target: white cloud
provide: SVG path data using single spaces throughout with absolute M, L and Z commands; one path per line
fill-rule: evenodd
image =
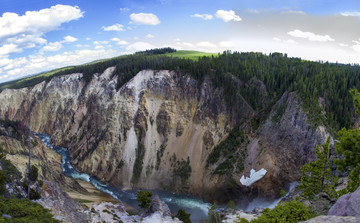
M 83 12 L 76 6 L 75 7 L 71 6 L 58 4 L 49 8 L 38 10 L 40 11 L 28 11 L 23 15 L 19 16 L 17 13 L 4 12 L 0 18 L 0 43 L 2 45 L 0 54 L 7 56 L 10 54 L 21 52 L 25 49 L 36 47 L 38 45 L 44 45 L 47 41 L 41 37 L 47 32 L 54 30 L 61 26 L 62 23 L 64 23 L 81 18 L 83 16 Z
M 350 47 L 352 48 L 352 49 L 359 53 L 360 53 L 360 37 L 359 40 L 355 40 L 351 41 L 356 44 Z
M 120 12 L 125 13 L 123 12 L 128 12 L 130 9 L 126 7 L 122 8 L 120 8 Z
M 52 51 L 52 52 L 60 50 L 63 46 L 61 43 L 62 42 L 52 42 L 50 43 L 45 46 L 40 50 L 41 52 L 46 51 Z
M 95 50 L 102 49 L 105 47 L 101 45 L 98 45 L 94 47 Z
M 108 41 L 94 41 L 93 44 L 98 45 L 103 44 L 107 44 L 110 42 Z
M 204 42 L 198 42 L 196 45 L 200 47 L 215 48 L 216 48 L 216 45 L 212 43 L 207 41 L 202 41 Z
M 25 57 L 19 57 L 21 58 L 16 58 L 11 60 L 11 64 L 10 62 L 6 67 L 3 68 L 6 70 L 7 70 L 19 67 L 29 62 L 28 61 Z
M 353 45 L 351 48 L 357 52 L 360 53 L 360 46 L 358 43 L 357 45 Z
M 124 40 L 121 40 L 116 43 L 118 45 L 128 45 L 129 43 L 128 42 Z
M 353 40 L 351 41 L 357 45 L 360 45 L 360 37 L 359 40 Z
M 5 44 L 0 47 L 0 55 L 5 55 L 5 56 L 12 53 L 17 53 L 22 52 L 22 49 L 20 48 L 18 48 L 18 46 L 12 43 L 8 44 Z
M 89 37 L 86 38 L 87 42 L 88 41 L 92 39 Z
M 4 66 L 11 63 L 13 60 L 6 58 L 2 58 L 4 59 L 0 59 L 0 67 Z
M 74 37 L 70 36 L 65 36 L 64 38 L 64 42 L 68 42 L 68 43 L 77 41 L 78 39 Z
M 152 25 L 156 25 L 160 24 L 160 20 L 159 19 L 155 14 L 149 13 L 132 13 L 130 16 L 132 23 L 137 24 Z
M 88 62 L 99 59 L 112 57 L 120 54 L 120 52 L 111 49 L 107 50 L 103 49 L 94 50 L 85 49 L 81 50 L 77 50 L 73 52 L 66 52 L 58 54 L 51 56 L 46 56 L 38 54 L 28 56 L 28 58 L 17 58 L 11 61 L 11 64 L 14 64 L 13 69 L 9 69 L 5 75 L 0 76 L 1 81 L 7 81 L 13 79 L 19 78 L 26 75 L 37 73 L 44 71 L 44 69 L 53 69 L 66 66 L 80 64 Z M 2 64 L 1 59 L 0 64 Z
M 40 53 L 42 53 L 46 51 L 49 51 L 54 52 L 59 50 L 64 47 L 63 46 L 62 44 L 65 43 L 69 43 L 77 41 L 78 39 L 74 37 L 68 35 L 67 37 L 66 35 L 62 41 L 51 42 L 44 46 L 40 51 Z
M 155 37 L 151 34 L 147 34 L 146 37 L 147 38 L 153 38 Z
M 91 45 L 83 44 L 76 44 L 75 46 L 79 48 L 89 48 L 90 46 Z
M 340 43 L 339 42 L 339 46 L 344 47 L 348 47 L 349 45 L 348 44 Z
M 360 12 L 358 11 L 347 11 L 339 13 L 343 16 L 351 16 L 360 17 Z
M 103 26 L 102 29 L 105 31 L 124 31 L 123 26 L 124 25 L 118 24 L 113 24 L 115 25 L 107 26 L 108 27 Z
M 149 49 L 155 48 L 155 46 L 149 43 L 145 42 L 136 42 L 132 44 L 127 47 L 126 49 L 128 52 L 132 52 L 143 51 Z
M 311 41 L 315 41 L 322 42 L 333 41 L 335 40 L 328 35 L 319 35 L 309 32 L 304 32 L 300 30 L 296 29 L 297 30 L 289 31 L 287 34 L 294 37 L 309 39 L 307 40 Z
M 193 14 L 195 15 L 191 15 L 191 17 L 202 18 L 200 19 L 206 20 L 210 20 L 214 17 L 212 15 L 208 14 Z
M 9 12 L 3 13 L 2 17 L 0 17 L 0 40 L 19 35 L 25 34 L 44 33 L 53 30 L 57 28 L 63 23 L 78 19 L 83 16 L 83 12 L 76 6 L 74 7 L 66 5 L 61 5 L 59 4 L 48 8 L 37 11 L 29 11 L 25 12 L 25 15 L 19 16 L 18 14 Z
M 180 38 L 177 38 L 173 40 L 177 42 L 180 41 L 182 40 Z
M 120 39 L 115 37 L 115 38 L 110 39 L 115 42 L 116 42 L 117 45 L 128 45 L 129 43 L 127 41 L 121 40 Z
M 228 11 L 222 10 L 218 10 L 215 15 L 216 17 L 221 19 L 225 22 L 234 21 L 241 21 L 242 19 L 241 20 L 240 16 L 236 15 L 234 11 L 232 10 Z

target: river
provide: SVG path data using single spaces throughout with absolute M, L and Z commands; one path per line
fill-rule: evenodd
M 61 167 L 63 172 L 66 176 L 90 182 L 96 188 L 122 202 L 130 205 L 136 208 L 138 207 L 136 197 L 137 190 L 124 191 L 114 188 L 103 183 L 96 178 L 84 173 L 80 173 L 72 166 L 70 156 L 68 150 L 62 147 L 52 145 L 50 142 L 50 136 L 42 133 L 33 133 L 38 136 L 46 146 L 56 151 L 62 158 Z M 158 194 L 161 200 L 166 202 L 172 213 L 176 213 L 180 208 L 191 214 L 190 218 L 192 222 L 204 222 L 207 216 L 210 204 L 205 202 L 200 199 L 193 196 L 182 194 L 176 194 L 164 191 L 152 190 L 153 194 Z M 261 199 L 256 199 L 244 207 L 245 210 L 250 211 L 257 207 L 264 208 L 268 207 L 273 208 L 282 198 L 272 201 L 268 201 Z

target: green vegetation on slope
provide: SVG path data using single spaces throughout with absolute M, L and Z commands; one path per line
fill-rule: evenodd
M 225 158 L 223 162 L 219 164 L 213 172 L 213 174 L 226 175 L 231 175 L 236 165 L 236 172 L 241 173 L 244 167 L 244 163 L 243 163 L 246 158 L 247 154 L 247 145 L 249 140 L 243 131 L 240 131 L 238 127 L 235 127 L 230 133 L 228 137 L 218 145 L 214 148 L 208 157 L 207 162 L 207 167 L 215 164 L 219 162 L 220 156 Z
M 0 222 L 12 222 L 17 223 L 24 222 L 35 223 L 39 222 L 56 223 L 61 221 L 56 220 L 52 218 L 53 216 L 48 209 L 43 208 L 41 205 L 26 199 L 15 199 L 17 198 L 6 199 L 0 198 Z M 4 215 L 8 215 L 12 217 L 11 219 L 5 218 Z
M 177 51 L 172 53 L 167 53 L 164 55 L 169 56 L 180 58 L 189 59 L 195 61 L 200 59 L 198 58 L 205 57 L 217 57 L 218 55 L 218 53 L 209 53 L 196 51 L 182 50 L 181 51 Z
M 313 217 L 315 217 L 315 214 L 310 207 L 305 206 L 304 204 L 298 201 L 292 201 L 284 203 L 280 203 L 273 209 L 266 208 L 266 209 L 262 211 L 261 215 L 256 219 L 249 221 L 252 223 L 292 223 L 301 221 L 305 221 Z M 243 218 L 236 222 L 239 223 L 243 223 L 250 222 Z

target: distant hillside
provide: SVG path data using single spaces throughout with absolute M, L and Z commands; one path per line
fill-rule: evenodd
M 111 64 L 115 65 L 116 61 L 120 62 L 127 57 L 130 57 L 134 55 L 127 55 L 106 59 L 102 59 L 81 65 L 76 66 L 72 66 L 61 68 L 56 69 L 27 77 L 12 81 L 5 82 L 0 84 L 0 93 L 4 88 L 17 89 L 32 86 L 45 80 L 46 81 L 50 80 L 53 77 L 71 73 L 74 73 L 75 70 L 81 70 L 79 71 L 91 69 L 94 69 L 89 67 L 98 66 L 100 63 Z M 142 51 L 135 53 L 136 56 L 146 56 L 164 54 L 167 56 L 178 58 L 183 58 L 187 59 L 196 60 L 201 57 L 206 56 L 216 56 L 219 54 L 201 52 L 197 51 L 189 51 L 187 50 L 177 51 L 171 48 L 164 48 L 160 49 L 157 49 Z

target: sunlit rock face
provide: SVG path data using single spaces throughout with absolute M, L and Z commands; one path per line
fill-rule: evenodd
M 205 77 L 204 81 L 200 83 L 189 76 L 165 70 L 158 71 L 150 70 L 141 71 L 123 86 L 117 88 L 118 77 L 114 76 L 115 67 L 110 67 L 101 74 L 95 74 L 89 83 L 85 82 L 82 74 L 71 74 L 52 78 L 49 82 L 43 82 L 32 87 L 20 89 L 6 89 L 0 93 L 0 119 L 27 121 L 30 113 L 32 131 L 49 134 L 53 144 L 68 148 L 75 168 L 113 186 L 124 189 L 136 188 L 153 189 L 161 189 L 189 193 L 213 200 L 226 199 L 251 194 L 276 197 L 287 182 L 299 180 L 301 165 L 314 158 L 315 146 L 326 140 L 324 129 L 312 130 L 298 100 L 293 93 L 287 93 L 276 103 L 267 119 L 256 129 L 251 129 L 250 121 L 256 114 L 240 94 L 231 108 L 227 105 L 222 88 L 214 88 L 209 77 Z M 242 171 L 225 175 L 212 174 L 216 166 L 207 167 L 207 160 L 214 147 L 227 138 L 228 134 L 236 126 L 249 134 L 249 143 L 244 149 L 247 157 Z M 240 177 L 249 173 L 252 168 L 259 170 L 264 167 L 268 172 L 260 181 L 251 183 L 248 188 L 240 183 Z M 284 111 L 274 123 L 271 118 L 277 114 L 278 106 L 283 106 Z M 265 86 L 260 83 L 261 90 L 266 93 Z M 239 86 L 243 87 L 240 80 L 234 80 Z M 220 157 L 221 163 L 225 159 Z

